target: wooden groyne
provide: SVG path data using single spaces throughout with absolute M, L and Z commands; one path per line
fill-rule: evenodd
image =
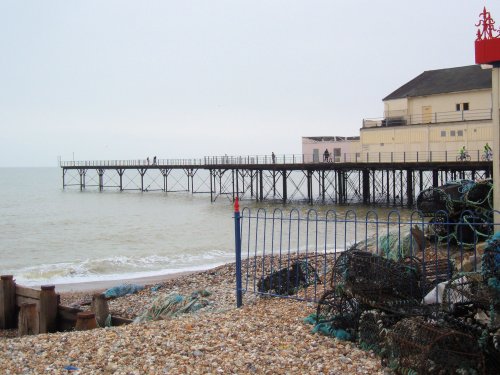
M 106 300 L 103 295 L 95 295 L 91 312 L 80 308 L 60 305 L 60 295 L 56 293 L 54 285 L 41 286 L 40 290 L 17 285 L 12 275 L 1 275 L 0 280 L 0 329 L 18 329 L 19 335 L 24 335 L 73 330 L 82 330 L 105 326 L 104 321 L 108 319 L 109 311 Z M 111 315 L 111 325 L 116 326 L 130 323 L 131 320 Z

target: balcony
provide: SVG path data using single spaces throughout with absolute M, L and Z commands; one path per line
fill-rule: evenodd
M 492 108 L 489 109 L 484 109 L 461 111 L 443 112 L 439 112 L 392 117 L 365 119 L 363 119 L 363 128 L 388 127 L 411 125 L 432 124 L 458 122 L 485 120 L 492 120 Z

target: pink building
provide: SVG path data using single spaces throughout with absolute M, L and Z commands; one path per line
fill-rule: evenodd
M 358 136 L 347 137 L 341 136 L 315 136 L 311 137 L 302 137 L 302 151 L 305 163 L 316 162 L 348 162 L 356 160 L 356 154 L 359 155 L 360 149 L 360 137 Z

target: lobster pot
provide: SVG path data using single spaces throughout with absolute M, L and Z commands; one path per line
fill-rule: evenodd
M 454 239 L 456 227 L 456 220 L 450 217 L 443 215 L 436 214 L 430 219 L 428 228 L 429 234 L 432 237 L 440 243 L 446 243 Z
M 416 204 L 418 210 L 422 212 L 423 215 L 428 216 L 432 216 L 437 211 L 447 211 L 450 204 L 448 195 L 440 188 L 429 188 L 424 190 L 418 195 Z
M 463 274 L 459 274 L 446 283 L 443 290 L 442 301 L 442 308 L 444 311 L 453 312 L 456 314 L 464 313 L 468 310 L 476 309 L 478 307 L 489 313 L 490 305 L 492 301 L 492 290 L 483 281 L 478 273 Z
M 500 235 L 498 231 L 493 238 L 488 241 L 488 245 L 486 248 L 482 257 L 482 272 L 485 279 L 493 278 L 500 279 Z
M 349 329 L 355 332 L 357 329 L 358 320 L 361 313 L 361 307 L 356 299 L 339 290 L 332 289 L 327 291 L 323 294 L 318 302 L 317 309 L 316 320 L 317 324 L 322 323 L 333 323 L 334 326 L 338 328 Z
M 365 350 L 372 350 L 376 353 L 381 353 L 383 350 L 385 338 L 389 328 L 393 326 L 399 319 L 396 315 L 387 314 L 379 310 L 366 310 L 361 313 L 358 326 L 358 342 L 361 348 Z
M 421 298 L 421 291 L 419 285 L 419 279 L 417 270 L 404 264 L 364 251 L 352 250 L 343 253 L 337 260 L 334 267 L 334 275 L 337 279 L 337 282 L 343 284 L 348 291 L 355 297 L 359 297 L 362 302 L 377 306 L 382 305 L 386 302 L 390 302 L 396 300 Z
M 476 183 L 469 180 L 460 180 L 458 181 L 449 181 L 448 183 L 437 188 L 429 188 L 422 191 L 417 198 L 417 207 L 425 216 L 431 216 L 438 211 L 446 211 L 451 215 L 460 213 L 466 206 L 465 196 L 473 187 Z
M 419 318 L 410 318 L 402 320 L 395 324 L 393 330 L 388 333 L 386 348 L 390 361 L 395 364 L 400 372 L 413 371 L 422 374 L 444 374 L 467 373 L 484 373 L 484 358 L 477 340 L 471 335 L 444 327 L 438 327 L 426 322 Z
M 447 209 L 450 214 L 462 212 L 461 211 L 466 207 L 464 198 L 466 194 L 471 188 L 475 183 L 469 180 L 460 180 L 458 181 L 450 181 L 446 184 L 439 187 L 448 197 L 447 204 Z
M 479 183 L 475 183 L 467 192 L 465 196 L 465 201 L 468 206 L 480 207 L 488 210 L 492 210 L 490 196 L 493 192 L 493 187 L 491 183 L 487 182 L 483 182 Z
M 486 240 L 493 232 L 493 226 L 486 216 L 476 216 L 472 215 L 464 214 L 459 222 L 456 226 L 455 231 L 455 237 L 458 243 L 465 244 L 469 244 L 473 245 L 478 242 Z

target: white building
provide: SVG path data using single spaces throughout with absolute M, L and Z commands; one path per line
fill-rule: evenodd
M 431 152 L 433 160 L 443 160 L 447 153 L 450 161 L 463 145 L 474 156 L 480 153 L 487 141 L 491 144 L 493 136 L 492 129 L 492 97 L 491 70 L 484 70 L 478 65 L 426 71 L 402 86 L 384 98 L 384 117 L 380 119 L 365 119 L 360 133 L 361 153 L 406 153 L 411 161 L 416 152 L 420 152 L 420 160 L 428 159 Z
M 330 136 L 302 138 L 302 152 L 306 162 L 323 162 L 323 153 L 327 148 L 333 162 L 349 161 L 392 161 L 455 160 L 458 150 L 464 146 L 469 152 L 474 160 L 480 160 L 485 143 L 491 144 L 493 139 L 492 118 L 492 93 L 491 70 L 481 68 L 480 64 L 462 67 L 425 71 L 384 98 L 384 117 L 375 119 L 364 119 L 359 137 L 344 137 Z
M 336 162 L 351 161 L 351 156 L 359 153 L 360 140 L 359 136 L 350 137 L 334 136 L 311 136 L 309 137 L 302 137 L 302 153 L 304 158 L 304 162 L 308 163 L 313 162 Z M 329 157 L 325 161 L 325 150 L 328 150 Z M 348 160 L 344 158 L 350 158 Z

